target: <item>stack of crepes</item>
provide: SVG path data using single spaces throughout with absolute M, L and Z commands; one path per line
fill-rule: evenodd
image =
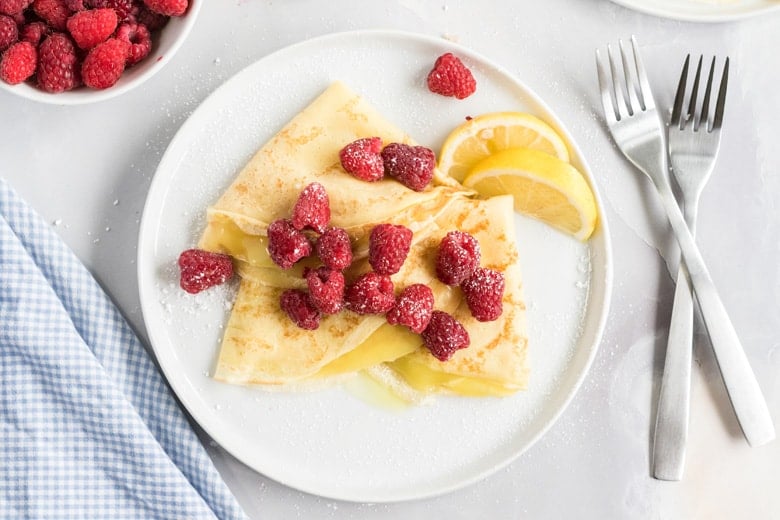
M 511 196 L 503 196 L 480 200 L 453 180 L 437 172 L 431 185 L 419 193 L 390 178 L 369 184 L 346 173 L 340 165 L 339 150 L 356 139 L 379 135 L 385 144 L 396 142 L 414 144 L 413 140 L 340 82 L 335 82 L 255 153 L 218 201 L 208 209 L 208 224 L 198 245 L 203 249 L 232 255 L 241 282 L 224 334 L 214 377 L 229 384 L 299 386 L 308 382 L 324 382 L 362 371 L 393 378 L 393 384 L 418 393 L 450 393 L 475 396 L 508 395 L 527 386 L 525 315 Z M 367 259 L 369 234 L 372 227 L 383 222 L 403 225 L 414 231 L 412 247 L 401 271 L 391 277 L 397 292 L 415 282 L 429 285 L 434 292 L 435 308 L 451 313 L 468 331 L 472 343 L 445 362 L 438 361 L 424 347 L 420 336 L 399 325 L 389 325 L 383 315 L 360 315 L 346 310 L 334 315 L 324 316 L 317 331 L 299 329 L 280 308 L 279 295 L 287 288 L 307 288 L 301 270 L 319 265 L 316 257 L 305 259 L 286 271 L 273 264 L 267 252 L 267 226 L 276 219 L 288 217 L 301 190 L 314 180 L 323 185 L 329 194 L 332 226 L 345 228 L 352 239 L 354 262 L 344 273 L 348 283 L 370 268 Z M 506 282 L 503 312 L 498 320 L 484 323 L 474 320 L 459 288 L 446 286 L 437 280 L 434 267 L 440 239 L 453 229 L 470 233 L 481 243 L 482 265 L 503 272 Z

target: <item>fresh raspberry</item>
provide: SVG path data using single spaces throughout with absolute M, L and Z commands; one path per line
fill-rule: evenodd
M 19 39 L 19 31 L 16 23 L 13 18 L 5 15 L 0 15 L 0 52 L 1 52 L 9 47 Z
M 23 10 L 28 7 L 32 0 L 0 0 L 0 14 L 3 14 L 13 16 L 23 12 Z
M 72 15 L 67 21 L 67 28 L 77 45 L 82 49 L 89 49 L 106 40 L 113 34 L 117 27 L 118 21 L 116 13 L 113 9 L 104 8 L 78 12 Z
M 34 12 L 52 28 L 56 30 L 65 30 L 67 20 L 71 13 L 65 4 L 65 0 L 34 0 L 32 6 Z
M 127 60 L 127 66 L 131 66 L 140 61 L 150 53 L 152 45 L 151 36 L 149 31 L 143 24 L 135 23 L 123 23 L 117 30 L 116 37 L 131 44 L 130 51 Z
M 350 238 L 344 229 L 334 227 L 326 230 L 318 239 L 315 247 L 317 255 L 324 264 L 331 269 L 341 271 L 347 268 L 352 262 L 352 254 Z
M 0 61 L 0 79 L 10 84 L 17 84 L 23 82 L 35 73 L 37 62 L 37 52 L 35 46 L 27 42 L 22 41 L 14 43 L 4 52 Z
M 448 285 L 459 285 L 469 277 L 479 265 L 481 255 L 478 241 L 468 233 L 457 231 L 450 231 L 441 241 L 436 262 L 436 273 L 439 280 Z
M 45 36 L 50 33 L 49 27 L 43 22 L 31 22 L 31 23 L 24 25 L 21 29 L 19 37 L 20 40 L 27 41 L 37 46 Z
M 162 29 L 168 22 L 170 18 L 169 17 L 152 11 L 142 4 L 138 7 L 138 11 L 135 15 L 135 21 L 146 26 L 149 31 L 153 32 Z
M 286 219 L 280 219 L 275 221 L 269 226 L 267 231 L 268 239 L 268 251 L 271 258 L 275 263 L 284 269 L 289 269 L 299 260 L 310 255 L 312 251 L 311 243 L 304 233 L 294 228 L 290 220 Z
M 188 5 L 188 0 L 143 0 L 143 2 L 151 11 L 168 16 L 181 16 L 186 12 Z
M 502 313 L 503 307 L 502 302 L 505 286 L 505 279 L 503 274 L 495 270 L 484 268 L 477 268 L 471 276 L 460 285 L 473 316 L 479 321 L 483 322 L 496 320 Z
M 322 266 L 317 269 L 309 269 L 305 270 L 304 275 L 308 285 L 310 298 L 315 307 L 324 314 L 333 314 L 337 313 L 342 309 L 345 289 L 345 280 L 343 274 L 339 271 Z
M 382 150 L 381 154 L 386 174 L 390 175 L 412 190 L 423 191 L 432 179 L 435 165 L 435 156 L 433 151 L 423 146 L 412 146 L 400 143 L 391 143 Z
M 313 330 L 318 329 L 321 315 L 319 311 L 315 308 L 308 294 L 303 291 L 295 289 L 290 289 L 283 292 L 280 296 L 280 307 L 298 327 L 308 330 Z
M 393 283 L 389 276 L 383 275 L 373 272 L 368 272 L 359 277 L 356 282 L 347 288 L 345 294 L 345 306 L 350 310 L 359 314 L 379 314 L 387 312 L 395 304 L 394 289 Z
M 455 97 L 458 99 L 463 99 L 473 94 L 476 90 L 476 82 L 471 72 L 462 62 L 459 58 L 450 53 L 446 53 L 439 57 L 436 61 L 433 68 L 429 73 L 427 77 L 427 84 L 430 91 L 444 96 Z
M 65 0 L 65 4 L 68 9 L 73 13 L 83 11 L 89 8 L 85 4 L 85 0 Z
M 130 47 L 130 43 L 114 38 L 110 38 L 91 49 L 84 60 L 82 67 L 82 78 L 85 85 L 97 89 L 104 89 L 113 86 L 120 78 L 124 70 Z
M 181 253 L 178 259 L 178 263 L 180 270 L 180 287 L 189 293 L 194 294 L 227 281 L 233 276 L 233 264 L 230 256 L 197 249 L 189 249 Z
M 421 284 L 414 284 L 405 288 L 397 298 L 394 305 L 388 312 L 386 316 L 387 322 L 394 325 L 399 324 L 404 325 L 414 332 L 421 333 L 425 330 L 429 323 L 432 315 L 434 300 L 434 296 L 432 291 L 428 286 Z
M 369 262 L 376 273 L 390 275 L 397 273 L 403 264 L 410 250 L 412 237 L 412 231 L 401 225 L 385 224 L 376 225 L 372 230 L 369 239 Z
M 49 36 L 40 44 L 39 51 L 38 84 L 45 92 L 57 93 L 72 89 L 80 84 L 79 65 L 75 47 L 71 40 L 64 34 L 56 33 Z
M 323 186 L 315 181 L 306 186 L 299 196 L 294 206 L 292 216 L 292 224 L 296 229 L 301 230 L 308 228 L 320 233 L 324 232 L 330 220 L 330 210 L 328 194 Z
M 384 165 L 380 154 L 382 147 L 382 140 L 378 137 L 370 137 L 356 140 L 349 144 L 339 151 L 339 157 L 343 169 L 359 179 L 370 182 L 381 180 L 384 176 Z
M 109 8 L 114 10 L 117 16 L 118 21 L 121 22 L 128 21 L 135 10 L 133 0 L 88 0 L 88 5 L 93 9 L 98 9 Z
M 428 325 L 422 333 L 423 342 L 434 357 L 443 362 L 451 358 L 454 353 L 458 350 L 468 347 L 470 343 L 469 334 L 462 324 L 449 314 L 438 310 L 434 310 Z

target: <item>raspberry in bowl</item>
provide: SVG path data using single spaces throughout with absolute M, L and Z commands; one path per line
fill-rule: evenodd
M 0 89 L 36 101 L 58 105 L 74 105 L 91 103 L 112 98 L 134 89 L 159 71 L 174 55 L 186 38 L 195 22 L 203 0 L 0 0 L 0 8 L 10 8 L 11 4 L 23 5 L 23 12 L 15 15 L 4 15 L 0 9 L 0 19 L 6 17 L 14 19 L 19 23 L 15 41 L 7 47 L 27 42 L 35 48 L 36 69 L 34 74 L 25 80 L 10 84 L 0 78 Z M 0 68 L 16 73 L 17 63 L 4 63 L 0 57 Z M 7 50 L 0 49 L 0 55 L 4 56 Z

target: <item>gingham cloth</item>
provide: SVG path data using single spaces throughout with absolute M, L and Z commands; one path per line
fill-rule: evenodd
M 0 519 L 237 519 L 245 517 L 203 448 L 138 338 L 84 266 L 48 226 L 0 178 Z

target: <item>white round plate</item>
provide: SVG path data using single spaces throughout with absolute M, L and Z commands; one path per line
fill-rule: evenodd
M 611 286 L 611 249 L 602 210 L 600 228 L 586 245 L 530 219 L 517 216 L 518 231 L 529 325 L 531 378 L 529 390 L 506 398 L 473 398 L 439 397 L 432 404 L 395 410 L 371 404 L 341 386 L 314 392 L 274 392 L 219 383 L 210 378 L 217 357 L 222 327 L 226 321 L 235 287 L 218 287 L 193 296 L 179 289 L 176 259 L 182 250 L 194 246 L 203 227 L 206 208 L 222 193 L 253 153 L 334 80 L 341 80 L 376 106 L 384 115 L 423 144 L 438 150 L 448 132 L 470 115 L 502 110 L 523 110 L 539 115 L 560 130 L 569 142 L 573 163 L 594 183 L 583 156 L 559 120 L 531 90 L 497 66 L 465 48 L 440 39 L 398 32 L 362 31 L 325 36 L 294 45 L 266 57 L 238 73 L 207 98 L 179 130 L 162 159 L 148 195 L 139 237 L 138 260 L 140 294 L 145 323 L 156 355 L 168 381 L 188 411 L 214 440 L 250 467 L 282 483 L 318 495 L 353 501 L 384 502 L 433 496 L 476 481 L 512 461 L 535 442 L 560 415 L 583 380 L 595 355 L 608 309 Z M 425 76 L 437 57 L 448 50 L 457 54 L 471 67 L 478 81 L 477 93 L 462 101 L 433 94 L 425 87 Z
M 657 16 L 692 22 L 723 22 L 737 20 L 767 13 L 771 11 L 780 9 L 780 3 L 775 0 L 614 0 L 612 1 L 623 6 Z

